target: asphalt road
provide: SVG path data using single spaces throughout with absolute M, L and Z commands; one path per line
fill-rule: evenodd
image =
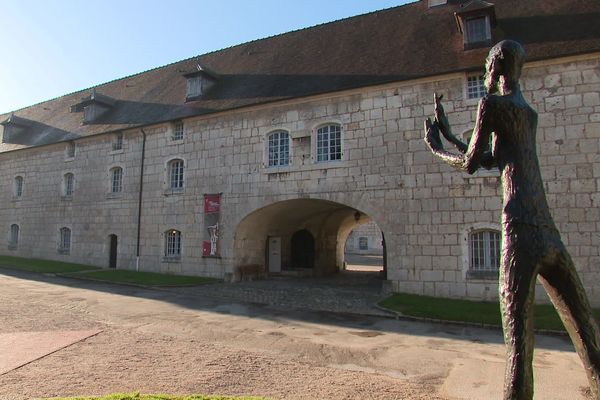
M 504 348 L 500 331 L 438 324 L 250 304 L 204 296 L 200 285 L 196 290 L 158 290 L 81 281 L 17 272 L 0 271 L 0 334 L 39 331 L 60 333 L 69 331 L 102 330 L 99 334 L 23 366 L 0 375 L 0 399 L 14 399 L 54 395 L 99 394 L 119 389 L 181 393 L 204 388 L 206 393 L 265 395 L 273 398 L 482 399 L 500 399 L 504 365 Z M 537 399 L 584 399 L 586 378 L 580 362 L 567 338 L 538 335 L 536 344 L 535 371 Z M 156 365 L 150 370 L 140 371 L 138 365 Z M 260 370 L 260 374 L 251 375 L 251 369 Z M 13 352 L 20 352 L 18 344 L 13 346 Z

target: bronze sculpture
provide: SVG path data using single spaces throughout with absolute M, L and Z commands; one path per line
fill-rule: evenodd
M 434 93 L 435 121 L 425 120 L 425 141 L 432 152 L 450 165 L 472 174 L 480 167 L 490 168 L 496 166 L 500 169 L 503 192 L 502 233 L 502 248 L 499 295 L 503 322 L 504 339 L 507 347 L 507 361 L 504 385 L 504 399 L 533 399 L 533 370 L 532 366 L 534 345 L 533 311 L 536 276 L 540 280 L 559 314 L 584 365 L 593 397 L 600 400 L 600 332 L 579 277 L 551 216 L 546 199 L 536 151 L 537 113 L 527 104 L 520 90 L 519 82 L 525 54 L 521 45 L 515 41 L 505 40 L 495 45 L 487 56 L 485 83 L 487 94 L 479 102 L 477 118 L 470 142 L 466 144 L 453 135 L 441 103 L 441 97 Z M 439 132 L 462 153 L 456 154 L 444 150 Z

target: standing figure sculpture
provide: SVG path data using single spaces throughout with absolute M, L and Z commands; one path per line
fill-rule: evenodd
M 468 146 L 453 135 L 441 103 L 441 96 L 434 95 L 435 107 L 435 121 L 425 120 L 425 141 L 432 152 L 450 165 L 472 174 L 480 167 L 490 168 L 496 166 L 500 169 L 503 193 L 502 230 L 502 250 L 499 289 L 505 343 L 507 347 L 507 361 L 504 386 L 504 399 L 533 399 L 533 355 L 534 347 L 533 312 L 536 277 L 540 280 L 559 314 L 584 365 L 592 393 L 596 399 L 600 399 L 600 333 L 582 285 L 569 254 L 552 219 L 546 199 L 536 152 L 537 113 L 527 104 L 520 90 L 519 81 L 525 54 L 519 43 L 507 40 L 499 43 L 490 50 L 486 63 L 485 83 L 487 94 L 480 101 L 475 126 Z M 444 150 L 439 132 L 449 141 L 462 153 L 456 154 Z

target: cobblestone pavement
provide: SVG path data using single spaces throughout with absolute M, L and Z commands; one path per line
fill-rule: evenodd
M 191 295 L 200 291 L 203 296 L 207 296 L 268 305 L 296 308 L 380 316 L 392 315 L 375 307 L 375 304 L 386 296 L 383 290 L 383 281 L 380 277 L 378 272 L 347 271 L 325 278 L 291 277 L 283 276 L 251 281 L 231 283 L 217 283 L 199 287 L 170 289 Z

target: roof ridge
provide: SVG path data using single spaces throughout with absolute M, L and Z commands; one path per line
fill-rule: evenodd
M 417 4 L 422 0 L 414 0 L 404 4 L 380 9 L 361 14 L 346 17 L 292 30 L 264 37 L 251 40 L 203 53 L 148 69 L 128 75 L 120 77 L 67 93 L 23 107 L 5 112 L 0 115 L 5 115 L 28 109 L 36 106 L 90 90 L 119 81 L 132 78 L 142 74 L 157 70 L 198 58 L 214 54 L 223 51 L 250 44 L 307 30 L 327 25 L 340 23 L 351 19 L 358 18 L 384 11 L 410 6 Z

